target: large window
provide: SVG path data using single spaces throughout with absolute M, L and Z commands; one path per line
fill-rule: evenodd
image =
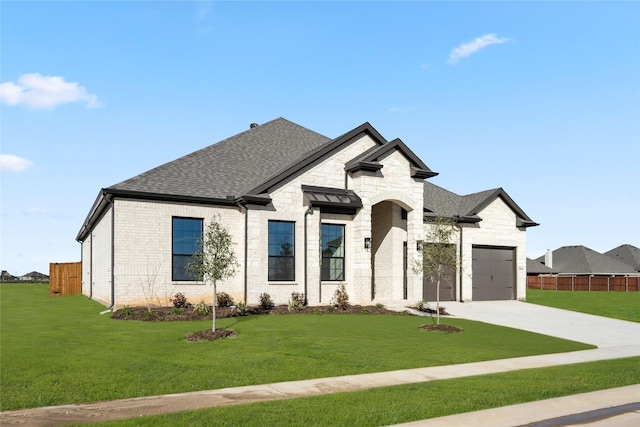
M 326 281 L 343 281 L 345 273 L 345 260 L 344 233 L 345 229 L 344 225 L 328 224 L 322 224 L 322 257 L 321 280 Z
M 295 280 L 295 243 L 294 222 L 276 221 L 269 221 L 268 226 L 268 281 L 291 281 Z
M 186 271 L 186 265 L 192 260 L 193 254 L 200 250 L 203 226 L 203 219 L 183 218 L 174 217 L 172 225 L 172 280 L 177 281 L 192 281 L 196 280 Z

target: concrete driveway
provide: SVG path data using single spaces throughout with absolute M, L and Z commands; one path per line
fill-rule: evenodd
M 564 310 L 518 301 L 489 301 L 468 303 L 450 302 L 441 303 L 452 316 L 477 321 L 509 327 L 595 345 L 599 348 L 617 348 L 626 349 L 635 354 L 640 354 L 640 323 L 625 321 Z

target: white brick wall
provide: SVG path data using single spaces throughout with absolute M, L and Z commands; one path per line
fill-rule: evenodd
M 526 299 L 526 231 L 516 228 L 516 214 L 498 197 L 477 215 L 483 220 L 475 225 L 465 225 L 463 230 L 462 245 L 463 258 L 462 263 L 462 299 L 468 301 L 473 299 L 472 290 L 473 275 L 472 266 L 472 246 L 477 245 L 498 246 L 515 248 L 516 272 L 516 298 L 522 300 Z M 459 288 L 457 296 L 460 298 Z
M 170 305 L 169 298 L 178 292 L 183 292 L 192 303 L 196 303 L 202 299 L 209 303 L 213 300 L 213 288 L 200 283 L 188 282 L 176 282 L 172 280 L 172 217 L 202 218 L 204 230 L 215 214 L 219 214 L 223 225 L 228 228 L 234 239 L 234 251 L 239 264 L 236 275 L 230 279 L 217 283 L 217 292 L 228 292 L 237 302 L 244 299 L 243 263 L 244 259 L 244 217 L 238 208 L 215 207 L 163 202 L 155 202 L 139 200 L 121 200 L 115 199 L 115 259 L 114 278 L 116 285 L 116 306 L 131 305 L 145 305 L 149 301 L 158 305 Z M 143 290 L 147 290 L 146 297 Z
M 111 269 L 112 215 L 112 208 L 110 207 L 99 221 L 94 227 L 89 238 L 83 244 L 83 263 L 82 267 L 83 273 L 83 293 L 106 305 L 111 305 L 111 282 L 112 278 Z M 84 256 L 91 252 L 93 256 Z

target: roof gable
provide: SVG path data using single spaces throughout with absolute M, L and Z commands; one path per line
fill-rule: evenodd
M 368 150 L 364 153 L 348 162 L 345 166 L 346 171 L 367 170 L 380 170 L 382 166 L 379 161 L 393 151 L 399 152 L 411 163 L 411 176 L 416 178 L 425 179 L 439 174 L 431 171 L 424 162 L 420 159 L 399 139 L 394 139 L 393 141 Z
M 531 220 L 525 213 L 502 188 L 493 189 L 467 195 L 461 196 L 428 182 L 424 182 L 424 202 L 425 216 L 429 217 L 442 216 L 457 218 L 458 222 L 468 222 L 472 223 L 481 221 L 479 213 L 491 203 L 499 198 L 515 213 L 517 220 L 516 226 L 523 227 L 536 226 L 538 224 Z

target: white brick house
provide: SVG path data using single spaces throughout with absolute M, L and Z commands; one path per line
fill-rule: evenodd
M 286 120 L 279 118 L 237 135 L 115 185 L 101 190 L 76 238 L 82 245 L 82 293 L 109 306 L 144 305 L 151 296 L 155 304 L 167 304 L 169 297 L 180 291 L 192 301 L 211 300 L 211 289 L 190 279 L 184 269 L 205 226 L 217 214 L 233 236 L 239 264 L 237 275 L 218 284 L 218 291 L 228 292 L 235 300 L 256 304 L 261 293 L 269 293 L 276 304 L 287 303 L 292 292 L 305 293 L 310 305 L 327 305 L 338 285 L 344 284 L 352 303 L 365 304 L 433 300 L 433 286 L 411 272 L 411 262 L 419 257 L 418 242 L 423 240 L 429 218 L 440 214 L 457 220 L 456 248 L 462 265 L 443 300 L 524 299 L 526 283 L 526 227 L 536 225 L 501 188 L 460 197 L 424 180 L 436 175 L 399 139 L 388 142 L 368 122 L 333 140 Z

